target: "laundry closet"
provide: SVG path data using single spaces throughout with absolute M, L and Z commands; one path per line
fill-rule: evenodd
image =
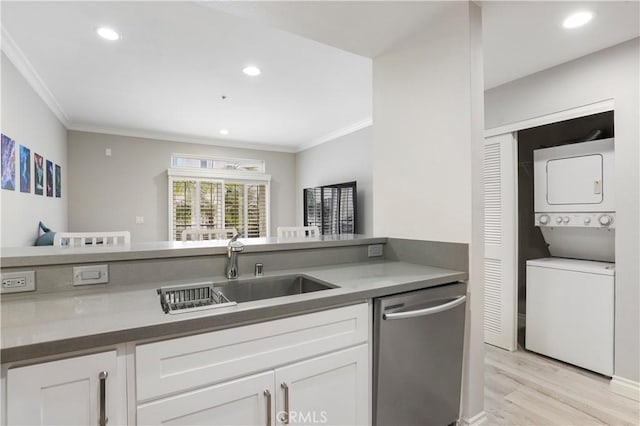
M 517 174 L 518 246 L 518 341 L 525 349 L 569 363 L 608 376 L 612 376 L 614 355 L 615 241 L 615 210 L 614 167 L 615 145 L 613 111 L 611 111 L 519 131 L 517 135 L 518 170 Z

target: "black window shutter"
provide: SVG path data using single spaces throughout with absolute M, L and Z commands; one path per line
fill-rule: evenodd
M 303 198 L 304 226 L 318 226 L 323 235 L 353 233 L 357 233 L 357 186 L 355 181 L 351 182 L 343 183 L 303 189 Z

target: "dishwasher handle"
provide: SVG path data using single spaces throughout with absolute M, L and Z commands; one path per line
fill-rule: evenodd
M 403 312 L 389 313 L 384 313 L 381 319 L 386 320 L 403 319 L 434 314 L 448 310 L 458 306 L 464 303 L 466 299 L 466 295 L 458 297 L 453 300 L 443 304 L 428 308 L 410 311 Z

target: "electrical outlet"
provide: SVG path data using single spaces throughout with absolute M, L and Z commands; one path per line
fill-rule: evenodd
M 383 256 L 384 252 L 384 248 L 382 244 L 376 244 L 372 245 L 368 245 L 368 257 L 374 257 Z
M 35 291 L 35 271 L 19 271 L 17 272 L 13 272 L 3 273 L 1 276 L 2 284 L 0 290 L 1 293 L 10 293 L 31 291 Z
M 109 282 L 109 274 L 108 265 L 94 265 L 90 266 L 73 267 L 73 285 L 76 286 L 96 284 L 103 284 Z

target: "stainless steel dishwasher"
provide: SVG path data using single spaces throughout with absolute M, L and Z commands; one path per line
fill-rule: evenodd
M 374 305 L 374 327 L 373 422 L 374 426 L 399 425 L 443 426 L 453 423 L 458 419 L 460 403 L 466 295 L 466 283 L 453 283 L 376 299 Z

